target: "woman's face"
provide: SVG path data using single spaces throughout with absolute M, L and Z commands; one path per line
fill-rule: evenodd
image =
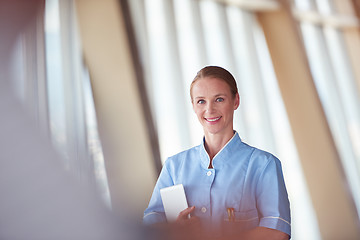
M 192 100 L 193 108 L 204 130 L 205 135 L 208 134 L 228 134 L 233 132 L 233 117 L 234 111 L 239 107 L 239 95 L 237 94 L 233 97 L 228 84 L 224 81 L 220 79 L 211 77 L 206 77 L 196 81 L 193 86 L 192 91 Z

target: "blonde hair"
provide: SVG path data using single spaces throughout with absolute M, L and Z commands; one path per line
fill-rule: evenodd
M 192 90 L 193 86 L 197 80 L 208 77 L 217 78 L 222 80 L 227 83 L 234 98 L 238 91 L 236 81 L 232 74 L 224 68 L 216 66 L 206 66 L 199 71 L 193 80 L 190 86 L 190 93 L 191 101 L 193 100 L 192 95 Z

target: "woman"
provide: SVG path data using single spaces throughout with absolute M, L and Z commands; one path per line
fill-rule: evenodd
M 234 112 L 239 106 L 239 95 L 234 77 L 226 70 L 220 67 L 208 66 L 199 71 L 191 84 L 190 93 L 193 108 L 204 130 L 204 138 L 202 144 L 168 158 L 164 165 L 155 187 L 148 207 L 145 211 L 143 221 L 147 224 L 166 222 L 164 211 L 159 191 L 162 188 L 181 183 L 184 187 L 189 207 L 180 213 L 175 224 L 183 226 L 195 226 L 191 223 L 200 223 L 205 236 L 211 236 L 223 239 L 289 239 L 291 233 L 290 220 L 290 208 L 286 188 L 284 183 L 280 161 L 271 154 L 250 146 L 242 142 L 237 132 L 233 130 L 233 118 Z

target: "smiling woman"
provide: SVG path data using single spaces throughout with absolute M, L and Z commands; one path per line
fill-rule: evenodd
M 166 219 L 162 202 L 160 196 L 160 189 L 174 185 L 183 184 L 189 206 L 180 213 L 173 226 L 181 226 L 181 234 L 188 239 L 205 239 L 212 237 L 224 239 L 241 238 L 261 239 L 265 236 L 272 239 L 287 239 L 291 236 L 289 200 L 282 173 L 281 163 L 276 157 L 269 153 L 250 146 L 243 142 L 233 127 L 234 112 L 239 106 L 239 96 L 234 78 L 228 71 L 220 67 L 208 66 L 200 71 L 191 84 L 191 93 L 193 108 L 203 128 L 204 136 L 202 144 L 175 155 L 167 159 L 156 184 L 150 203 L 144 214 L 144 222 L 148 224 L 165 223 Z

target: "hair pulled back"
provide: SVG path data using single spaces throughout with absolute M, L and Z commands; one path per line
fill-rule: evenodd
M 190 86 L 190 91 L 191 101 L 192 99 L 192 90 L 193 86 L 197 80 L 205 78 L 216 78 L 222 80 L 227 83 L 234 98 L 238 91 L 236 81 L 232 74 L 224 68 L 216 66 L 206 66 L 199 71 L 193 80 Z

